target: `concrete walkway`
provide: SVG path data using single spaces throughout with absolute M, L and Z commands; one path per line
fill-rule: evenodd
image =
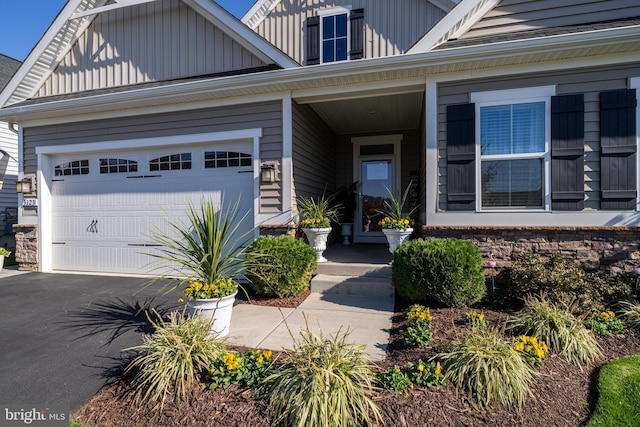
M 315 333 L 321 332 L 326 337 L 349 330 L 348 342 L 364 345 L 365 350 L 372 360 L 378 361 L 385 358 L 394 309 L 394 299 L 390 297 L 311 293 L 303 303 L 296 308 L 278 308 L 247 304 L 238 304 L 233 311 L 230 333 L 227 339 L 227 344 L 274 350 L 291 349 L 300 338 L 300 332 L 308 326 Z

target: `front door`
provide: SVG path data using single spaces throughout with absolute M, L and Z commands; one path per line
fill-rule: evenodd
M 400 140 L 397 136 L 392 135 L 382 137 L 354 138 L 354 179 L 359 183 L 357 208 L 354 223 L 354 243 L 385 243 L 386 239 L 378 223 L 384 216 L 380 211 L 384 210 L 384 202 L 389 200 L 389 191 L 395 192 L 399 184 L 399 172 Z

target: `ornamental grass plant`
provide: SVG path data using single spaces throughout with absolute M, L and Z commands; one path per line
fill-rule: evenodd
M 632 329 L 640 330 L 640 302 L 621 301 L 619 304 L 621 313 L 620 316 Z
M 407 203 L 408 196 L 411 188 L 412 183 L 409 183 L 401 197 L 395 196 L 393 192 L 388 188 L 387 189 L 390 198 L 384 200 L 383 210 L 377 212 L 383 215 L 383 219 L 378 224 L 384 229 L 393 229 L 403 231 L 413 227 L 415 222 L 411 217 L 417 211 L 418 206 L 413 207 L 409 212 L 403 214 L 404 207 Z
M 144 336 L 142 345 L 129 348 L 123 351 L 133 351 L 139 353 L 126 368 L 125 373 L 133 373 L 132 386 L 138 391 L 138 402 L 143 402 L 149 400 L 156 400 L 164 403 L 165 398 L 170 394 L 177 403 L 185 399 L 187 388 L 205 374 L 216 358 L 226 350 L 223 342 L 217 339 L 209 337 L 210 323 L 197 317 L 187 317 L 184 312 L 171 312 L 168 320 L 162 319 L 160 315 L 153 311 L 158 320 L 149 319 L 156 331 L 150 336 Z
M 373 425 L 381 424 L 381 413 L 371 396 L 374 387 L 375 377 L 373 366 L 364 352 L 364 346 L 347 343 L 348 333 L 339 333 L 328 338 L 320 334 L 313 333 L 308 328 L 301 333 L 301 338 L 293 350 L 288 350 L 291 357 L 274 373 L 265 380 L 264 391 L 269 403 L 269 408 L 273 418 L 272 424 L 296 427 L 320 427 Z
M 521 356 L 519 352 L 506 340 L 501 332 L 497 330 L 484 330 L 474 329 L 469 337 L 460 343 L 454 343 L 432 358 L 441 362 L 445 381 L 450 381 L 455 387 L 458 393 L 463 395 L 472 405 L 482 408 L 486 408 L 494 404 L 498 404 L 512 410 L 517 410 L 521 409 L 527 397 L 532 397 L 531 387 L 535 379 L 535 371 Z
M 545 342 L 551 350 L 569 362 L 580 366 L 584 364 L 589 365 L 603 356 L 593 333 L 586 328 L 581 320 L 573 315 L 569 310 L 562 308 L 557 304 L 546 299 L 545 295 L 539 296 L 530 296 L 525 299 L 525 307 L 509 319 L 507 326 L 507 330 L 517 335 L 525 335 L 532 336 Z

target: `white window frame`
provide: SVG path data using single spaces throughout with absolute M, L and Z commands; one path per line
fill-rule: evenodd
M 551 97 L 556 94 L 556 86 L 535 87 L 471 93 L 470 100 L 475 106 L 476 161 L 476 212 L 513 212 L 550 211 L 551 205 L 551 193 L 550 189 L 551 181 Z M 480 111 L 481 107 L 522 104 L 535 102 L 544 102 L 545 108 L 544 152 L 496 155 L 481 155 L 481 128 Z M 539 207 L 521 208 L 498 207 L 494 208 L 482 208 L 482 172 L 481 165 L 482 161 L 501 160 L 525 160 L 528 159 L 543 159 L 543 205 Z
M 350 31 L 350 16 L 351 6 L 344 6 L 340 7 L 334 7 L 318 11 L 318 16 L 320 19 L 319 39 L 320 47 L 319 51 L 320 53 L 320 64 L 329 63 L 335 63 L 348 61 L 350 58 L 350 48 L 351 44 Z M 347 55 L 345 60 L 338 60 L 331 62 L 324 62 L 324 50 L 323 19 L 324 17 L 341 15 L 342 14 L 346 14 L 347 18 L 346 20 L 347 24 Z

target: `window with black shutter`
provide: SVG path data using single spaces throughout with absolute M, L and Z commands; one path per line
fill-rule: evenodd
M 318 16 L 308 17 L 306 23 L 306 65 L 312 65 L 342 61 L 350 59 L 360 59 L 364 57 L 364 9 L 348 10 L 340 7 L 336 13 L 329 13 Z
M 635 209 L 637 192 L 636 184 L 637 180 L 636 111 L 637 102 L 635 89 L 600 92 L 600 114 L 601 156 L 600 160 L 601 188 L 601 209 L 608 210 L 626 210 Z

